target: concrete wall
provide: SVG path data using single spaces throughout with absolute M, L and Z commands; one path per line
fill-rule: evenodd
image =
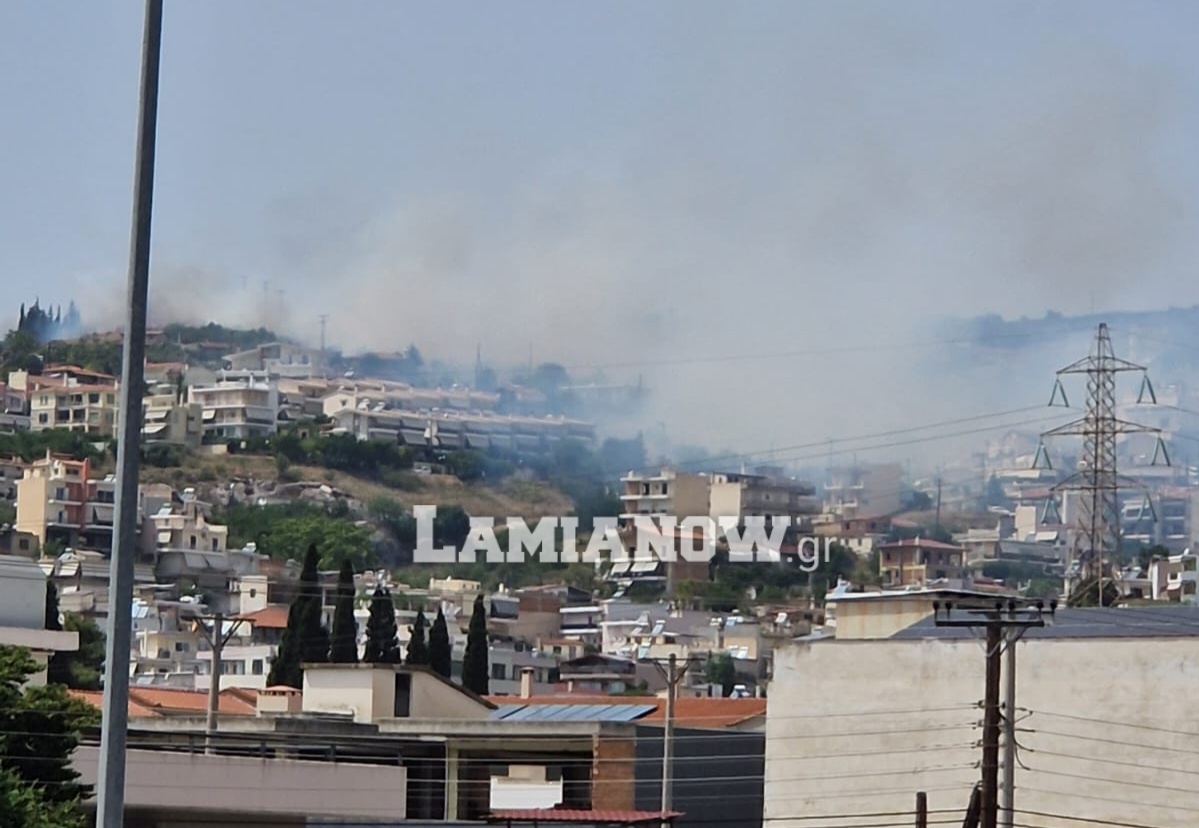
M 675 822 L 677 828 L 757 828 L 762 825 L 763 803 L 763 777 L 766 751 L 764 734 L 717 730 L 676 728 L 672 769 L 672 808 L 685 814 Z M 654 727 L 638 727 L 636 743 L 636 792 L 635 807 L 640 810 L 658 810 L 661 805 L 662 753 L 663 729 Z
M 0 626 L 20 627 L 41 630 L 45 625 L 46 575 L 37 563 L 29 558 L 9 556 L 0 556 Z
M 187 812 L 220 809 L 252 815 L 304 815 L 346 818 L 404 820 L 406 813 L 407 783 L 404 768 L 218 756 L 157 751 L 131 750 L 127 753 L 126 806 L 131 809 L 151 809 L 176 815 L 181 823 L 186 823 Z M 78 748 L 74 763 L 85 784 L 95 784 L 99 749 L 91 746 Z
M 381 717 L 394 715 L 394 672 L 389 669 L 372 669 L 366 666 L 348 666 L 343 669 L 325 668 L 305 669 L 303 683 L 303 712 L 334 713 L 352 713 L 355 722 L 370 723 Z
M 887 638 L 933 614 L 931 597 L 906 596 L 893 598 L 851 598 L 829 602 L 826 610 L 835 620 L 836 638 L 841 639 L 878 639 Z
M 958 808 L 958 819 L 981 772 L 972 766 L 980 757 L 977 703 L 984 694 L 984 654 L 977 640 L 829 641 L 794 644 L 778 652 L 768 708 L 765 810 L 767 828 L 780 828 L 817 817 L 828 828 L 859 823 L 835 818 L 851 814 L 912 811 L 916 791 L 927 791 L 930 811 Z M 1034 711 L 1020 724 L 1021 761 L 1031 769 L 1016 769 L 1016 821 L 1048 828 L 1065 828 L 1087 818 L 1171 828 L 1195 825 L 1199 809 L 1199 791 L 1192 782 L 1199 769 L 1199 712 L 1189 700 L 1199 676 L 1199 640 L 1188 638 L 1038 639 L 1017 644 L 1017 708 Z M 1021 810 L 1076 818 L 1071 820 L 1021 814 Z
M 437 719 L 463 719 L 484 720 L 490 718 L 490 709 L 454 688 L 450 688 L 433 676 L 414 673 L 412 677 L 412 692 L 410 705 L 410 717 L 416 719 L 426 718 Z M 390 711 L 383 715 L 392 715 Z

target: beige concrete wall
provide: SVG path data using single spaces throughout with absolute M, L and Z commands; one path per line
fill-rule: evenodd
M 467 719 L 482 720 L 490 718 L 490 710 L 473 699 L 454 689 L 448 687 L 433 676 L 413 674 L 410 713 L 410 718 L 419 719 L 425 718 L 438 719 Z M 382 715 L 390 716 L 392 712 L 388 711 Z
M 343 669 L 310 669 L 304 671 L 303 685 L 303 711 L 308 712 L 335 713 L 351 713 L 356 722 L 372 722 L 379 716 L 390 716 L 394 703 L 394 672 L 361 667 Z M 387 710 L 383 711 L 385 701 Z
M 765 828 L 781 828 L 817 818 L 828 828 L 862 823 L 835 819 L 846 814 L 911 812 L 916 791 L 927 791 L 930 811 L 964 808 L 980 772 L 972 766 L 980 758 L 977 702 L 984 696 L 984 653 L 978 641 L 829 641 L 795 644 L 777 652 L 767 718 Z M 1021 761 L 1031 769 L 1016 771 L 1017 822 L 1047 828 L 1067 828 L 1080 822 L 1019 814 L 1020 810 L 1170 828 L 1195 825 L 1199 819 L 1199 790 L 1192 782 L 1199 769 L 1199 711 L 1190 700 L 1199 679 L 1199 642 L 1195 638 L 1034 640 L 1017 644 L 1017 706 L 1034 712 L 1020 724 Z
M 835 618 L 835 634 L 838 639 L 878 639 L 887 638 L 927 617 L 932 614 L 932 598 L 905 597 L 892 599 L 853 599 L 830 602 L 827 609 L 830 615 Z
M 132 750 L 127 753 L 126 806 L 131 809 L 151 809 L 178 814 L 186 822 L 186 812 L 218 808 L 250 814 L 306 815 L 366 819 L 404 820 L 406 813 L 406 773 L 404 768 L 220 756 Z M 99 748 L 82 746 L 76 753 L 74 764 L 86 784 L 95 784 Z

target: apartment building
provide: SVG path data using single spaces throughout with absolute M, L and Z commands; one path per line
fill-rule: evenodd
M 216 381 L 209 385 L 194 385 L 189 388 L 189 402 L 201 407 L 202 433 L 204 441 L 234 440 L 271 436 L 276 432 L 280 408 L 277 383 L 269 373 L 254 371 L 227 371 L 218 372 Z
M 1137 493 L 1126 499 L 1121 508 L 1121 535 L 1127 541 L 1140 543 L 1148 546 L 1163 545 L 1172 552 L 1180 552 L 1192 545 L 1195 528 L 1199 523 L 1199 488 L 1167 486 L 1152 494 Z
M 30 679 L 33 684 L 45 684 L 45 666 L 53 653 L 63 651 L 70 652 L 78 649 L 78 632 L 45 630 L 46 610 L 46 575 L 36 562 L 24 557 L 0 556 L 0 645 L 25 647 L 39 665 L 40 671 Z
M 54 455 L 48 452 L 46 456 L 29 464 L 24 476 L 17 484 L 17 530 L 35 535 L 43 547 L 50 541 L 57 541 L 67 547 L 79 546 L 105 552 L 111 551 L 115 497 L 115 478 L 111 475 L 103 479 L 91 479 L 91 463 Z
M 712 481 L 708 475 L 681 472 L 667 467 L 655 474 L 643 474 L 631 471 L 621 479 L 621 492 L 622 512 L 619 518 L 622 526 L 631 526 L 638 516 L 668 515 L 677 517 L 706 516 L 710 514 L 710 489 Z
M 154 387 L 143 399 L 143 417 L 142 440 L 147 445 L 162 444 L 198 448 L 203 438 L 203 409 L 200 404 L 183 400 L 177 387 L 169 384 L 161 384 Z
M 24 371 L 12 372 L 9 376 L 9 387 L 25 394 L 29 401 L 30 430 L 37 431 L 59 428 L 79 431 L 99 437 L 108 437 L 114 434 L 118 408 L 118 384 L 115 377 L 69 365 L 48 366 L 41 375 L 31 375 Z
M 227 355 L 223 358 L 224 368 L 229 371 L 242 372 L 269 373 L 277 377 L 306 378 L 316 376 L 321 373 L 321 351 L 297 345 L 276 342 L 263 344 L 247 350 Z
M 788 518 L 792 525 L 801 526 L 821 512 L 821 501 L 815 494 L 815 487 L 810 483 L 780 476 L 740 473 L 716 473 L 711 476 L 709 496 L 710 514 L 714 519 L 736 517 Z
M 205 608 L 196 602 L 156 600 L 135 601 L 132 610 L 132 629 L 130 663 L 131 683 L 142 686 L 161 685 L 192 689 L 199 667 L 197 658 L 204 636 L 196 625 Z
M 898 512 L 901 507 L 903 472 L 902 465 L 895 463 L 831 469 L 828 481 L 825 485 L 825 512 L 840 518 L 889 515 Z

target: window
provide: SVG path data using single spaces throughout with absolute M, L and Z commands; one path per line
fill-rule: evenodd
M 253 675 L 262 675 L 263 673 L 264 664 L 262 659 L 254 659 L 252 662 L 251 671 Z
M 218 539 L 214 537 L 211 540 L 211 547 L 212 551 L 218 551 Z
M 554 645 L 552 649 L 553 655 L 561 655 L 562 651 L 562 647 L 558 645 Z
M 499 664 L 493 664 L 491 667 L 491 678 L 495 680 L 506 680 L 507 676 L 506 665 L 501 663 Z
M 190 651 L 190 645 L 186 642 L 175 642 L 174 648 L 176 652 L 185 653 Z
M 191 549 L 196 549 L 197 545 L 197 539 L 195 535 L 191 535 L 189 541 L 189 545 Z

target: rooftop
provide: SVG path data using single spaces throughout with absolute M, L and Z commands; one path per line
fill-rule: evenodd
M 267 629 L 286 629 L 290 610 L 289 605 L 279 604 L 272 604 L 262 609 L 242 615 L 239 620 L 246 621 L 256 627 Z
M 682 816 L 681 812 L 560 809 L 555 809 L 527 809 L 494 811 L 488 820 L 492 822 L 531 822 L 538 825 L 570 824 L 610 825 L 614 826 L 653 825 Z
M 1025 638 L 1050 639 L 1071 639 L 1199 637 L 1199 606 L 1164 605 L 1157 607 L 1059 608 L 1052 619 L 1047 619 L 1047 626 L 1029 628 L 1025 634 Z M 891 640 L 962 639 L 973 638 L 972 630 L 963 628 L 937 627 L 933 618 L 928 617 L 894 634 Z
M 925 538 L 916 537 L 880 545 L 880 549 L 900 549 L 905 548 L 918 549 L 927 549 L 951 551 L 962 551 L 961 547 L 956 545 Z

